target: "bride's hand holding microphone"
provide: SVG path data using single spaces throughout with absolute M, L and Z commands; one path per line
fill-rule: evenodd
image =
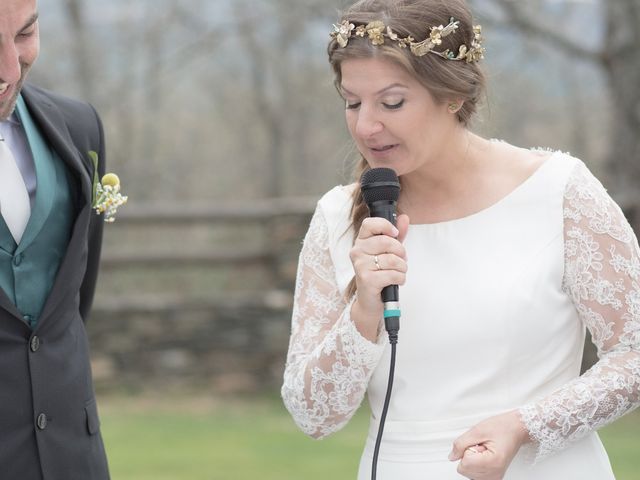
M 362 335 L 373 342 L 377 340 L 383 314 L 383 304 L 381 300 L 381 293 L 383 288 L 389 285 L 403 285 L 406 279 L 407 265 L 406 251 L 402 243 L 408 231 L 409 219 L 408 215 L 397 215 L 397 227 L 384 218 L 373 217 L 365 218 L 350 253 L 350 258 L 355 271 L 355 279 L 357 290 L 356 298 L 351 311 L 351 316 L 356 326 Z

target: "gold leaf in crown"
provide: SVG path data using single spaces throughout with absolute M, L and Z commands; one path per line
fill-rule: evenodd
M 337 25 L 333 24 L 334 30 L 331 34 L 332 37 L 336 38 L 337 42 L 342 48 L 346 47 L 348 43 L 348 39 L 351 37 L 351 33 L 355 27 L 355 25 L 346 20 Z

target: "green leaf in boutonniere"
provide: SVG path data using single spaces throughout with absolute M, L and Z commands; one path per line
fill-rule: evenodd
M 115 215 L 119 206 L 126 204 L 129 197 L 120 194 L 120 181 L 118 176 L 113 173 L 108 173 L 103 176 L 101 181 L 99 180 L 98 167 L 98 154 L 94 151 L 88 151 L 89 155 L 93 161 L 94 167 L 92 203 L 92 208 L 95 209 L 97 214 L 105 213 L 104 221 L 111 224 L 115 219 Z
M 99 181 L 99 176 L 98 169 L 99 161 L 97 152 L 93 151 L 89 151 L 88 154 L 92 161 L 94 167 L 92 183 L 92 197 L 91 201 L 92 203 L 92 207 L 95 208 L 96 204 L 96 198 L 97 186 L 100 182 Z

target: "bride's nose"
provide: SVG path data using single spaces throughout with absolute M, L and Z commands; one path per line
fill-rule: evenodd
M 357 113 L 357 117 L 355 121 L 355 125 L 354 132 L 356 136 L 362 139 L 366 139 L 376 134 L 381 132 L 385 127 L 378 117 L 375 111 L 370 108 L 363 106 L 361 106 Z

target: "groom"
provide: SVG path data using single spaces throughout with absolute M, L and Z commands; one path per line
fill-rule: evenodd
M 95 151 L 98 155 L 100 175 L 104 173 L 104 148 L 102 126 L 93 107 L 22 83 L 39 52 L 37 0 L 1 0 L 0 18 L 0 478 L 10 480 L 107 480 L 109 476 L 92 384 L 87 337 L 84 326 L 91 305 L 97 275 L 103 220 L 91 210 L 94 166 L 88 152 Z

